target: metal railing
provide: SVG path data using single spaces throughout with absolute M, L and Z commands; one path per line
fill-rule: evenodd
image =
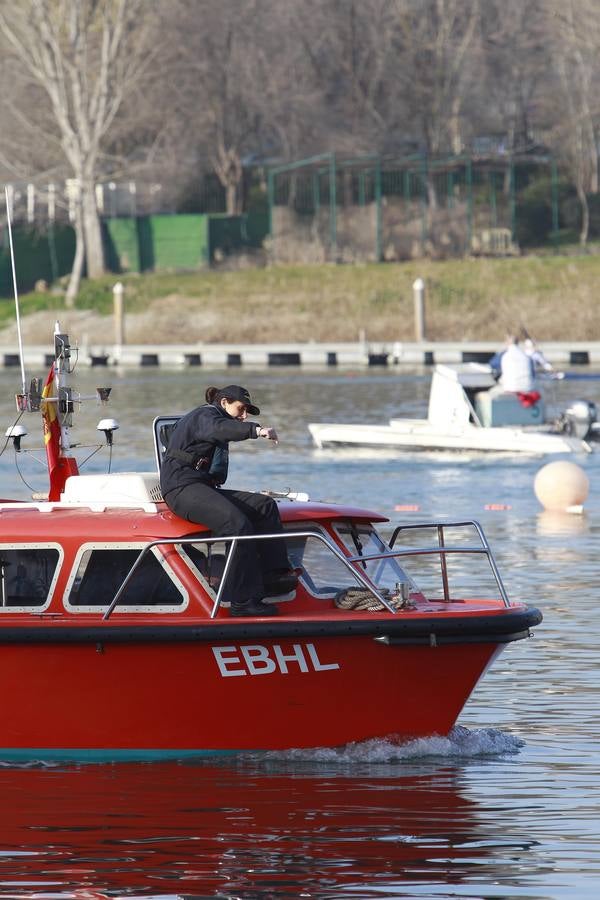
M 486 555 L 505 607 L 510 607 L 510 602 L 491 549 L 480 524 L 475 520 L 465 520 L 456 522 L 440 523 L 436 522 L 396 526 L 388 545 L 393 548 L 397 538 L 402 531 L 411 531 L 428 529 L 436 529 L 438 537 L 438 547 L 427 550 L 420 550 L 398 551 L 398 555 L 418 555 L 439 553 L 442 573 L 442 581 L 444 588 L 444 600 L 450 600 L 449 593 L 446 562 L 446 556 L 450 554 L 470 553 Z M 464 528 L 469 527 L 474 528 L 481 542 L 481 546 L 457 547 L 449 547 L 445 546 L 444 530 L 452 528 Z
M 240 542 L 278 539 L 283 540 L 302 538 L 313 538 L 326 545 L 328 549 L 351 573 L 354 578 L 366 589 L 394 616 L 398 611 L 366 576 L 353 564 L 371 561 L 439 554 L 445 602 L 451 602 L 446 561 L 446 556 L 452 554 L 481 554 L 486 555 L 505 607 L 510 607 L 510 603 L 488 543 L 479 524 L 473 520 L 451 523 L 427 523 L 398 526 L 393 533 L 389 545 L 390 549 L 375 553 L 347 556 L 324 534 L 315 530 L 289 531 L 277 534 L 209 537 L 200 536 L 157 539 L 146 544 L 126 576 L 103 616 L 103 620 L 108 620 L 146 556 L 154 547 L 205 544 L 209 546 L 217 543 L 230 545 L 210 617 L 214 618 L 220 606 L 224 588 L 234 555 Z M 437 529 L 438 545 L 433 547 L 423 547 L 404 550 L 392 550 L 396 539 L 403 530 L 416 530 L 428 528 Z M 481 541 L 481 546 L 450 547 L 445 545 L 444 528 L 474 527 Z

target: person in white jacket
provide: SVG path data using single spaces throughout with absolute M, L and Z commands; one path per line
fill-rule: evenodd
M 535 386 L 535 369 L 533 361 L 521 347 L 516 336 L 510 335 L 507 341 L 507 347 L 500 359 L 500 373 L 499 384 L 504 392 L 525 393 L 533 391 Z

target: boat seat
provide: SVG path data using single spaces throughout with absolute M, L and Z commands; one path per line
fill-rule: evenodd
M 153 430 L 155 450 L 155 455 L 158 471 L 160 472 L 162 461 L 166 452 L 170 436 L 173 430 L 181 417 L 181 415 L 172 415 L 170 416 L 159 416 L 154 419 L 153 424 Z
M 517 394 L 508 392 L 502 393 L 493 393 L 489 391 L 480 391 L 475 394 L 475 410 L 481 423 L 485 427 L 533 425 L 542 424 L 545 418 L 545 409 L 543 399 L 528 407 L 521 403 Z

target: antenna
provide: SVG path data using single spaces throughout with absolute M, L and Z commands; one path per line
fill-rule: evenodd
M 27 388 L 25 371 L 23 353 L 23 347 L 21 331 L 19 302 L 17 284 L 11 222 L 11 213 L 9 200 L 8 185 L 5 185 L 5 196 L 7 219 L 13 283 L 14 291 L 18 344 L 21 370 L 22 384 L 22 395 L 27 396 Z

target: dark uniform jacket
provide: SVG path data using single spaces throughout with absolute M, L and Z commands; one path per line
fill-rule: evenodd
M 200 481 L 216 486 L 224 483 L 227 477 L 228 467 L 228 442 L 258 437 L 259 423 L 238 420 L 230 416 L 220 405 L 206 404 L 192 410 L 180 419 L 171 433 L 166 452 L 161 465 L 160 481 L 162 494 L 165 499 L 170 492 L 180 490 L 190 484 Z

